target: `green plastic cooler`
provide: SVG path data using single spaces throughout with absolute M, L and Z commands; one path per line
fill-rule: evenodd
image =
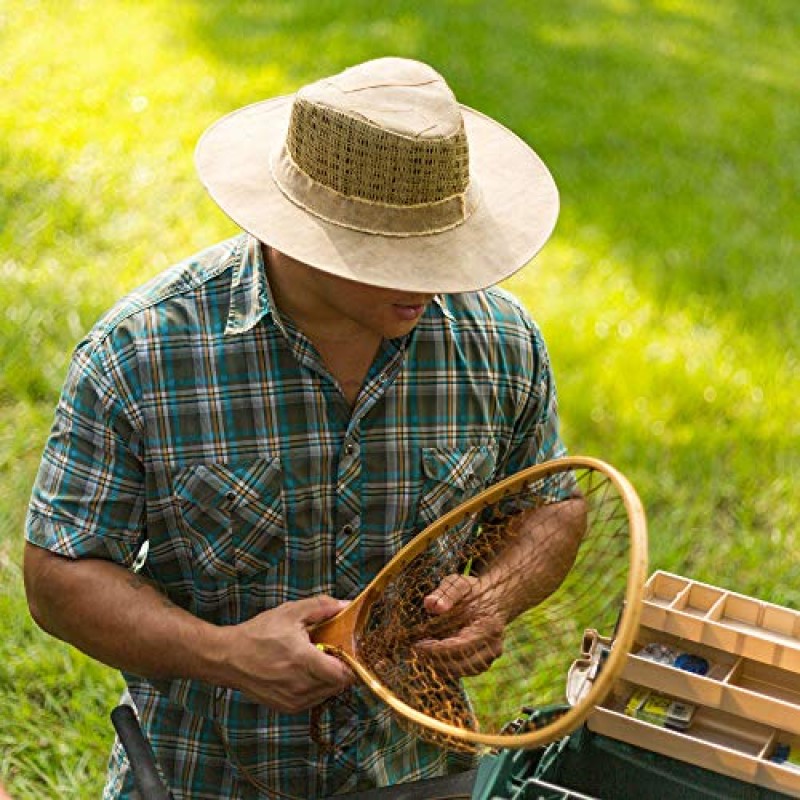
M 756 800 L 777 800 L 791 796 L 763 787 L 742 781 L 591 732 L 584 728 L 566 739 L 540 751 L 507 751 L 495 756 L 486 756 L 481 761 L 471 795 L 472 800 L 616 800 Z

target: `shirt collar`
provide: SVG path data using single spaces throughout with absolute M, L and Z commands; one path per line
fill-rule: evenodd
M 448 307 L 444 299 L 441 295 L 435 295 L 433 298 L 433 303 L 446 318 L 451 322 L 455 319 L 452 313 Z
M 268 283 L 261 244 L 257 239 L 249 234 L 245 234 L 240 238 L 234 260 L 231 282 L 229 312 L 225 331 L 225 335 L 235 335 L 249 331 L 267 315 L 273 313 L 274 303 Z

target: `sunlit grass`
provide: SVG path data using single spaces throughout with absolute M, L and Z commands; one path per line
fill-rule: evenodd
M 99 797 L 102 786 L 102 775 L 113 737 L 108 722 L 108 704 L 121 693 L 119 677 L 64 645 L 42 637 L 27 617 L 21 595 L 21 579 L 6 569 L 0 569 L 4 590 L 0 597 L 0 614 L 3 620 L 3 658 L 0 664 L 0 774 L 11 779 L 15 798 L 37 800 L 44 798 Z
M 716 313 L 697 297 L 688 296 L 681 306 L 659 303 L 636 288 L 628 263 L 599 254 L 593 261 L 585 251 L 553 245 L 547 265 L 541 264 L 535 281 L 523 274 L 508 283 L 532 308 L 539 310 L 556 368 L 566 437 L 575 451 L 604 457 L 628 473 L 641 493 L 650 518 L 652 559 L 657 566 L 800 606 L 796 559 L 797 483 L 800 467 L 800 420 L 795 412 L 800 381 L 797 362 L 786 348 L 769 344 L 756 330 L 741 329 L 735 313 Z M 563 289 L 581 285 L 581 292 Z
M 800 285 L 796 199 L 800 195 L 798 10 L 795 0 L 572 0 L 556 3 L 397 0 L 384 8 L 366 0 L 277 2 L 10 0 L 0 10 L 0 401 L 0 634 L 0 775 L 19 798 L 98 797 L 111 732 L 106 717 L 121 685 L 118 677 L 36 631 L 25 612 L 19 564 L 24 507 L 72 347 L 115 298 L 170 264 L 236 230 L 207 199 L 193 172 L 192 151 L 199 133 L 222 113 L 373 56 L 395 54 L 424 58 L 444 72 L 463 101 L 496 116 L 536 146 L 555 174 L 562 194 L 562 215 L 554 238 L 533 265 L 509 282 L 533 312 L 546 334 L 558 380 L 565 436 L 573 452 L 604 457 L 628 473 L 641 492 L 650 519 L 652 565 L 800 607 L 797 525 L 800 443 Z

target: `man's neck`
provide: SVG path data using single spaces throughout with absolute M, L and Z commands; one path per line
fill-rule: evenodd
M 263 250 L 265 265 L 273 298 L 281 314 L 289 318 L 299 330 L 315 343 L 322 340 L 331 344 L 338 343 L 349 346 L 365 340 L 372 344 L 379 345 L 382 337 L 337 312 L 317 289 L 318 271 L 264 245 Z
M 286 316 L 312 342 L 329 371 L 337 381 L 345 397 L 352 407 L 355 402 L 371 365 L 379 350 L 382 340 L 380 335 L 335 312 L 318 293 L 314 285 L 315 270 L 303 264 L 289 259 L 264 245 L 264 261 L 274 302 L 282 316 Z

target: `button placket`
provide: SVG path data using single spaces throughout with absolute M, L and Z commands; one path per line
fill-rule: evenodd
M 360 563 L 360 539 L 359 535 L 360 523 L 360 517 L 356 515 L 338 529 L 336 540 L 336 549 L 335 556 L 336 570 L 335 583 L 337 596 L 344 598 L 353 598 L 360 589 L 359 581 L 361 572 Z
M 359 536 L 361 523 L 360 492 L 361 469 L 360 448 L 357 438 L 358 430 L 353 425 L 341 447 L 337 479 L 337 498 L 336 517 L 337 525 L 335 541 L 336 587 L 337 595 L 343 597 L 352 597 L 359 591 L 360 561 L 360 540 Z
M 338 468 L 337 483 L 337 491 L 340 496 L 346 492 L 348 487 L 353 481 L 357 481 L 360 476 L 360 448 L 356 437 L 358 432 L 354 429 L 349 432 L 342 446 L 341 451 Z

